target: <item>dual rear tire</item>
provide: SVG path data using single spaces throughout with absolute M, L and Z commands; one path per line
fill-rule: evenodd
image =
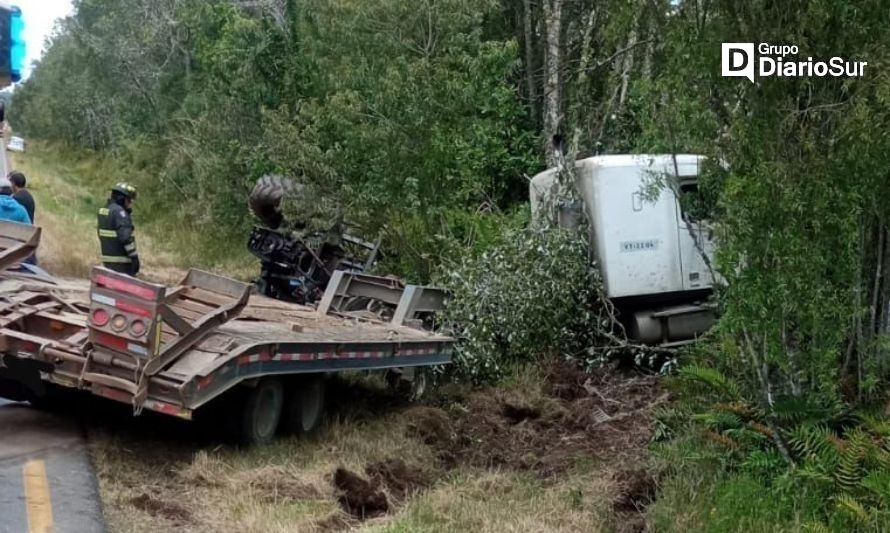
M 239 417 L 239 440 L 246 445 L 262 445 L 270 443 L 278 433 L 295 434 L 306 434 L 315 430 L 322 422 L 324 409 L 325 381 L 323 375 L 307 375 L 285 380 L 275 377 L 263 378 L 252 388 L 246 392 Z

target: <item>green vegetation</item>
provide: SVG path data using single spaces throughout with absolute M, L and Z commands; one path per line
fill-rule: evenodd
M 90 0 L 81 2 L 75 16 L 65 22 L 31 79 L 15 93 L 16 125 L 29 135 L 108 152 L 139 171 L 135 179 L 160 209 L 172 212 L 189 205 L 183 220 L 197 231 L 230 234 L 246 225 L 245 197 L 259 175 L 272 172 L 301 177 L 322 197 L 308 201 L 336 205 L 371 238 L 382 230 L 392 259 L 389 268 L 416 278 L 428 278 L 439 261 L 441 247 L 466 242 L 476 223 L 464 215 L 486 205 L 494 211 L 523 196 L 526 175 L 540 165 L 527 112 L 510 81 L 518 65 L 516 43 L 501 32 L 480 30 L 497 16 L 498 3 L 458 0 L 420 5 L 389 0 L 290 3 L 281 18 L 263 8 L 243 10 L 225 1 L 148 3 L 136 0 Z
M 104 205 L 111 185 L 119 180 L 146 181 L 146 175 L 137 173 L 130 167 L 112 158 L 59 145 L 37 141 L 29 143 L 27 152 L 13 156 L 11 165 L 24 172 L 38 205 L 37 223 L 44 228 L 39 255 L 41 265 L 59 275 L 86 276 L 98 260 L 98 241 L 95 234 L 97 208 Z M 233 276 L 248 279 L 256 273 L 256 261 L 245 248 L 249 227 L 233 228 L 231 235 L 219 230 L 213 239 L 205 238 L 178 215 L 156 198 L 146 195 L 140 196 L 135 213 L 138 242 L 146 257 L 145 274 L 148 278 L 167 283 L 176 283 L 189 267 L 223 270 Z
M 887 3 L 822 1 L 790 4 L 714 2 L 704 18 L 687 2 L 668 26 L 662 58 L 667 69 L 646 91 L 664 98 L 650 105 L 646 134 L 659 149 L 702 152 L 725 164 L 711 169 L 701 184 L 721 244 L 716 264 L 728 283 L 720 298 L 722 318 L 709 343 L 686 355 L 680 383 L 686 398 L 662 428 L 672 439 L 665 447 L 674 477 L 667 482 L 654 512 L 664 529 L 722 530 L 730 526 L 744 530 L 880 530 L 886 527 L 888 465 L 885 461 L 890 445 L 880 411 L 886 396 L 889 286 L 887 280 L 888 185 L 885 162 L 890 122 L 885 103 L 889 85 L 883 65 L 888 59 Z M 799 44 L 804 56 L 827 58 L 837 55 L 868 61 L 873 68 L 862 78 L 767 78 L 752 85 L 719 76 L 718 54 L 710 53 L 724 41 Z M 683 524 L 670 518 L 669 511 L 689 521 Z
M 174 220 L 193 255 L 205 241 L 227 246 L 248 224 L 244 198 L 251 183 L 264 172 L 285 173 L 306 181 L 313 195 L 285 206 L 293 217 L 313 206 L 337 206 L 336 214 L 371 236 L 382 233 L 388 254 L 384 269 L 419 280 L 449 280 L 458 296 L 451 313 L 464 327 L 461 375 L 479 380 L 498 378 L 505 367 L 556 353 L 580 354 L 601 343 L 600 305 L 579 242 L 523 230 L 526 176 L 564 157 L 551 140 L 558 133 L 569 161 L 575 154 L 633 152 L 703 153 L 711 163 L 702 179 L 695 214 L 709 218 L 721 246 L 715 265 L 727 282 L 718 295 L 721 320 L 706 342 L 681 357 L 677 402 L 661 418 L 656 448 L 665 472 L 659 498 L 648 513 L 657 530 L 881 529 L 887 521 L 890 441 L 881 409 L 890 376 L 890 189 L 885 158 L 890 151 L 890 74 L 890 11 L 883 0 L 749 1 L 508 1 L 296 0 L 252 2 L 249 9 L 227 1 L 81 0 L 75 15 L 64 23 L 32 78 L 16 91 L 10 116 L 27 135 L 102 153 L 144 189 L 149 220 Z M 795 43 L 805 58 L 845 57 L 870 63 L 863 78 L 783 77 L 747 80 L 720 77 L 720 42 Z M 401 518 L 406 529 L 434 517 L 430 501 Z
M 441 283 L 449 289 L 452 298 L 446 312 L 446 322 L 458 325 L 463 342 L 459 346 L 454 369 L 458 374 L 480 382 L 501 377 L 506 369 L 540 360 L 543 354 L 559 355 L 569 358 L 584 358 L 589 347 L 610 344 L 605 338 L 595 338 L 600 330 L 590 324 L 611 325 L 600 291 L 601 285 L 597 271 L 590 267 L 585 242 L 575 234 L 557 229 L 526 228 L 504 232 L 500 240 L 475 257 L 468 257 L 458 264 L 449 263 Z

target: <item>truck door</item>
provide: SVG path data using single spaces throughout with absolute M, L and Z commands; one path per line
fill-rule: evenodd
M 713 286 L 713 276 L 709 264 L 713 266 L 714 243 L 706 220 L 702 220 L 702 205 L 696 176 L 680 176 L 676 189 L 677 203 L 678 245 L 684 290 L 708 289 Z

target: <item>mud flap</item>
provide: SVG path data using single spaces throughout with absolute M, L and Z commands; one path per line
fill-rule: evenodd
M 51 373 L 54 369 L 53 365 L 49 363 L 27 359 L 23 359 L 5 354 L 0 357 L 0 395 L 18 401 L 29 399 L 32 396 L 40 397 L 46 394 L 46 388 L 41 377 L 41 372 Z

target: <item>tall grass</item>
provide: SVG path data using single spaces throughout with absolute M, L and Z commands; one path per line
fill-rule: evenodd
M 250 228 L 245 227 L 237 233 L 220 229 L 207 222 L 198 223 L 200 206 L 189 204 L 180 196 L 160 194 L 162 187 L 152 186 L 152 181 L 158 179 L 147 171 L 98 154 L 73 150 L 60 145 L 34 142 L 29 144 L 27 152 L 13 156 L 10 167 L 23 171 L 37 203 L 36 223 L 43 228 L 43 237 L 38 255 L 41 265 L 57 275 L 84 276 L 99 259 L 98 239 L 95 232 L 97 210 L 104 204 L 114 183 L 121 181 L 134 182 L 142 191 L 134 211 L 138 242 L 145 278 L 166 283 L 175 283 L 186 269 L 196 267 L 243 279 L 249 279 L 257 270 L 257 263 L 247 251 L 245 245 Z

